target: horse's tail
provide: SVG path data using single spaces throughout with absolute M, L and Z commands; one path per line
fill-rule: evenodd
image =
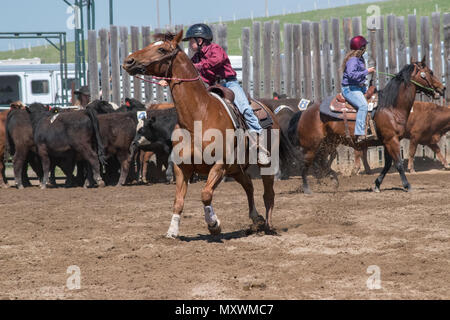
M 302 114 L 302 112 L 301 111 L 297 111 L 292 117 L 289 123 L 288 130 L 288 138 L 290 142 L 293 146 L 300 146 L 300 145 L 297 133 L 298 123 Z
M 97 147 L 97 152 L 99 160 L 101 164 L 106 165 L 106 157 L 105 153 L 104 148 L 100 134 L 98 119 L 97 119 L 95 111 L 91 108 L 86 108 L 86 113 L 90 119 L 94 129 Z

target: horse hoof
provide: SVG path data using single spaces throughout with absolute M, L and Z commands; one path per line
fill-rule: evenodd
M 305 188 L 307 189 L 303 189 L 305 190 L 303 191 L 305 195 L 311 195 L 312 193 L 310 189 L 309 188 Z
M 380 191 L 379 187 L 375 186 L 373 189 L 374 192 L 376 193 L 380 193 Z
M 166 235 L 166 238 L 171 239 L 175 239 L 179 236 L 177 234 L 170 232 L 169 231 Z
M 4 184 L 1 186 L 4 190 L 5 189 L 9 188 L 9 185 L 8 184 Z
M 104 188 L 105 186 L 105 182 L 103 180 L 99 180 L 101 181 L 98 181 L 98 187 L 100 188 Z
M 221 229 L 220 222 L 218 219 L 216 223 L 213 227 L 210 227 L 208 224 L 208 229 L 211 235 L 216 236 L 220 234 L 221 234 Z
M 413 192 L 413 188 L 411 186 L 407 186 L 406 188 L 405 186 L 405 190 L 408 192 Z

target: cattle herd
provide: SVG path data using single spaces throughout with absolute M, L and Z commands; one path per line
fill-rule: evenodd
M 173 181 L 173 164 L 170 157 L 172 149 L 171 135 L 177 123 L 177 115 L 173 104 L 168 103 L 144 105 L 137 100 L 127 98 L 124 105 L 118 108 L 113 104 L 100 100 L 95 100 L 81 110 L 53 108 L 37 103 L 26 106 L 19 102 L 12 103 L 10 109 L 0 113 L 0 187 L 8 187 L 5 171 L 5 165 L 8 155 L 12 156 L 15 185 L 20 189 L 31 185 L 27 172 L 29 165 L 39 179 L 41 188 L 56 185 L 55 170 L 56 166 L 60 167 L 66 178 L 65 187 L 88 186 L 122 185 L 134 183 L 163 182 L 169 183 Z M 444 167 L 449 167 L 437 144 L 443 135 L 450 130 L 450 108 L 431 103 L 416 102 L 408 121 L 406 137 L 410 139 L 410 157 L 409 170 L 414 172 L 413 159 L 418 143 L 431 147 L 437 154 Z M 300 99 L 288 99 L 284 96 L 260 100 L 275 113 L 283 135 L 289 138 L 296 161 L 281 159 L 281 168 L 279 178 L 284 179 L 298 174 L 301 163 L 301 154 L 297 152 L 296 129 L 301 113 L 297 108 Z M 331 164 L 336 154 L 326 154 L 316 160 L 314 174 L 319 177 L 326 176 L 331 169 Z M 149 159 L 155 157 L 155 167 L 149 173 Z M 359 165 L 359 157 L 366 153 L 356 153 L 356 164 Z M 138 116 L 143 110 L 146 114 L 144 118 Z

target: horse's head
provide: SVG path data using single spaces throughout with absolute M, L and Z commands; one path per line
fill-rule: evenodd
M 426 65 L 425 60 L 425 55 L 422 60 L 423 61 L 417 62 L 413 62 L 415 69 L 412 74 L 411 79 L 419 84 L 418 88 L 426 94 L 432 95 L 434 99 L 439 99 L 441 95 L 443 98 L 446 89 L 436 76 L 434 76 L 433 71 Z
M 131 54 L 125 59 L 122 67 L 131 75 L 141 74 L 145 75 L 162 76 L 167 76 L 173 60 L 177 53 L 181 50 L 178 45 L 184 35 L 182 29 L 178 34 L 174 35 L 169 33 L 165 34 L 158 34 L 153 37 L 157 40 L 146 47 Z

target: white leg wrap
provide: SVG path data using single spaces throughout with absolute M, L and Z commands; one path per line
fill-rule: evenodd
M 205 216 L 205 220 L 208 225 L 208 226 L 212 227 L 216 224 L 218 220 L 216 216 L 212 207 L 213 206 L 205 206 L 204 208 Z
M 178 236 L 179 232 L 179 227 L 181 216 L 177 214 L 173 214 L 170 226 L 167 233 L 167 237 L 170 238 L 175 238 Z

